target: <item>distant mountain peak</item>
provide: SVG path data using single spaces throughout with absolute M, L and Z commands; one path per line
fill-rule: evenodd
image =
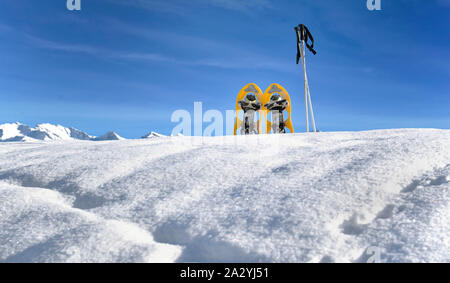
M 176 133 L 178 134 L 171 134 L 171 136 L 174 136 L 183 137 L 184 135 L 180 133 Z
M 127 140 L 122 137 L 116 132 L 110 131 L 103 135 L 98 137 L 90 135 L 83 131 L 72 127 L 66 127 L 59 124 L 44 123 L 38 124 L 33 128 L 19 122 L 0 124 L 0 142 L 19 142 L 23 141 L 29 142 L 63 140 L 76 140 L 95 141 L 118 140 Z M 152 131 L 141 138 L 144 139 L 166 137 L 165 135 Z
M 142 139 L 155 138 L 164 137 L 166 136 L 161 134 L 151 131 L 153 132 L 151 132 L 148 134 L 142 137 Z
M 125 140 L 115 132 L 111 131 L 110 131 L 108 132 L 102 136 L 95 138 L 92 140 L 98 141 L 115 140 Z

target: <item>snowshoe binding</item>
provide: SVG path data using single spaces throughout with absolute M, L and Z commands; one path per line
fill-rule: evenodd
M 252 94 L 248 94 L 245 98 L 245 99 L 238 102 L 241 107 L 244 111 L 243 124 L 241 128 L 241 134 L 243 135 L 254 134 L 259 134 L 259 130 L 257 128 L 257 123 L 255 123 L 255 119 L 256 111 L 260 110 L 262 106 L 262 103 L 257 101 L 256 96 Z
M 272 95 L 269 102 L 265 106 L 268 111 L 272 114 L 272 120 L 271 124 L 272 132 L 275 133 L 286 133 L 285 129 L 284 116 L 283 112 L 289 104 L 286 99 L 283 99 L 280 94 L 276 94 Z

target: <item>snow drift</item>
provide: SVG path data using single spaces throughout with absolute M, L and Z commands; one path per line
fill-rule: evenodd
M 381 262 L 450 262 L 450 130 L 412 129 L 404 130 L 202 138 L 198 137 L 169 137 L 162 139 L 121 140 L 102 143 L 84 141 L 51 143 L 0 143 L 0 262 L 246 262 L 367 262 L 374 247 L 378 250 Z

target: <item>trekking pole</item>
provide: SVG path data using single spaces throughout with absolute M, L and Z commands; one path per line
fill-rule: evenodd
M 294 28 L 297 35 L 297 64 L 299 64 L 299 59 L 302 58 L 303 73 L 304 77 L 305 99 L 305 105 L 306 127 L 306 132 L 309 132 L 309 119 L 308 106 L 311 113 L 311 118 L 314 132 L 316 132 L 316 128 L 313 110 L 308 81 L 306 70 L 306 65 L 305 54 L 306 56 L 305 45 L 315 56 L 316 52 L 314 49 L 314 40 L 311 34 L 305 25 L 302 24 Z M 311 40 L 311 44 L 307 43 L 309 38 Z

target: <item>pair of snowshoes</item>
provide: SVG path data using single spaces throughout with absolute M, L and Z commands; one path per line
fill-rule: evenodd
M 234 135 L 237 135 L 239 128 L 241 135 L 277 133 L 286 133 L 286 127 L 292 133 L 294 132 L 291 117 L 291 109 L 290 96 L 284 88 L 278 84 L 273 84 L 269 86 L 265 93 L 262 93 L 261 89 L 255 84 L 252 83 L 245 86 L 239 93 L 236 100 L 236 118 L 234 128 Z M 266 126 L 264 132 L 261 124 L 264 119 Z M 288 112 L 288 118 L 284 119 L 284 111 Z M 243 117 L 241 121 L 239 114 L 243 111 Z

